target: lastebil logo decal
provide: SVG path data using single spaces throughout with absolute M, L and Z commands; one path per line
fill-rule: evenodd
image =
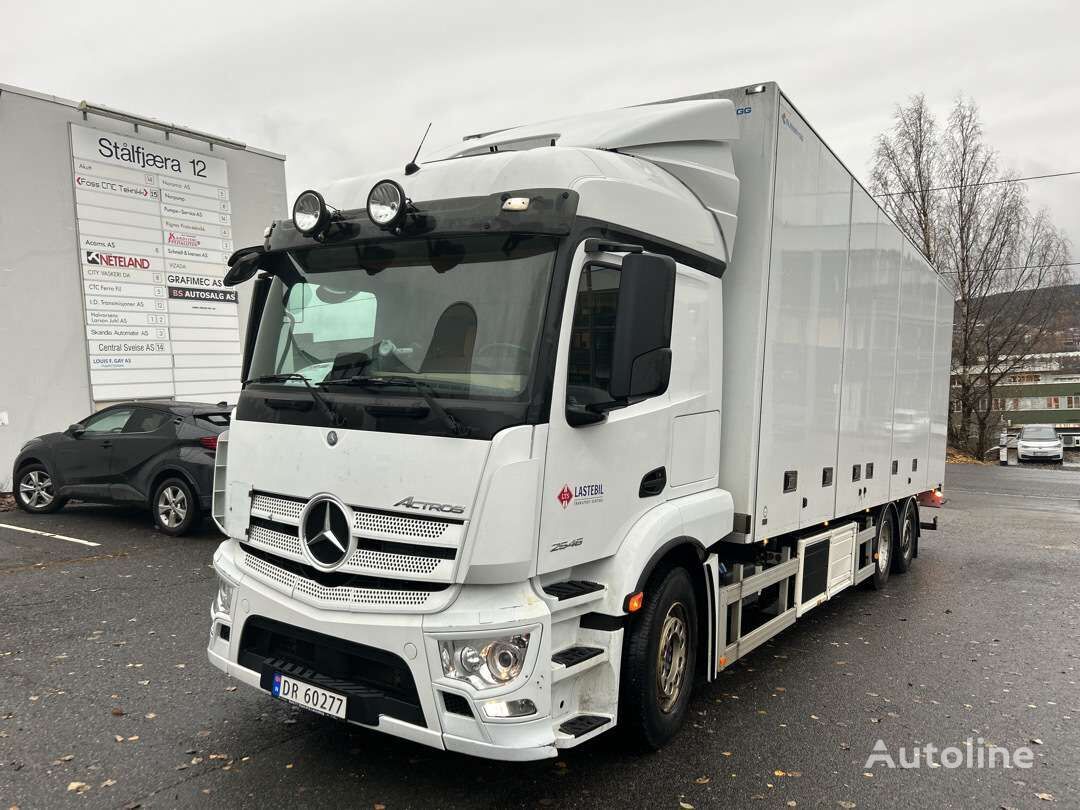
M 604 497 L 604 486 L 603 482 L 575 485 L 565 484 L 556 496 L 561 506 L 565 509 L 573 503 L 583 505 L 601 502 Z

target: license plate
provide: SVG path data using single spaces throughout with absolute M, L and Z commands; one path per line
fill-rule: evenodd
M 343 719 L 346 717 L 346 697 L 307 683 L 296 680 L 280 673 L 275 673 L 272 685 L 271 692 L 274 696 L 315 712 Z

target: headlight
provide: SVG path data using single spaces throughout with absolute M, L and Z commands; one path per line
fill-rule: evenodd
M 375 184 L 369 194 L 367 202 L 367 213 L 373 223 L 384 229 L 389 229 L 395 226 L 406 213 L 407 203 L 403 189 L 399 184 L 391 180 L 384 180 Z
M 330 211 L 321 194 L 312 190 L 308 190 L 301 193 L 294 202 L 292 219 L 297 230 L 305 236 L 315 236 L 322 232 L 330 222 Z
M 220 614 L 231 615 L 232 608 L 237 588 L 236 584 L 232 582 L 223 576 L 218 572 L 218 589 L 214 604 L 214 612 Z
M 440 658 L 444 676 L 467 682 L 479 689 L 502 685 L 515 679 L 521 673 L 528 648 L 531 633 L 523 633 L 508 637 L 483 639 L 445 640 L 439 642 Z

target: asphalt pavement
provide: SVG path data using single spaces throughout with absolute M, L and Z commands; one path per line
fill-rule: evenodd
M 544 807 L 1080 807 L 1080 471 L 1056 468 L 949 465 L 939 532 L 926 532 L 911 573 L 893 577 L 884 593 L 854 588 L 815 610 L 695 694 L 686 730 L 661 752 L 645 755 L 628 750 L 617 735 L 607 735 L 549 761 L 519 765 L 473 759 L 437 751 L 307 714 L 227 679 L 204 658 L 209 606 L 215 587 L 210 558 L 220 538 L 209 528 L 181 540 L 157 534 L 141 511 L 77 505 L 49 517 L 0 512 L 0 808 L 109 807 Z M 918 745 L 963 746 L 968 741 L 1033 750 L 1033 768 L 865 767 L 878 740 L 894 758 Z

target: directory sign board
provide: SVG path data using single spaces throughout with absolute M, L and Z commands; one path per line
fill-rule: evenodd
M 237 292 L 222 285 L 227 259 L 233 250 L 231 205 L 226 162 L 218 157 L 73 124 L 70 128 L 77 224 L 92 393 L 96 403 L 132 398 L 170 398 L 207 401 L 235 400 L 240 387 L 241 354 Z

